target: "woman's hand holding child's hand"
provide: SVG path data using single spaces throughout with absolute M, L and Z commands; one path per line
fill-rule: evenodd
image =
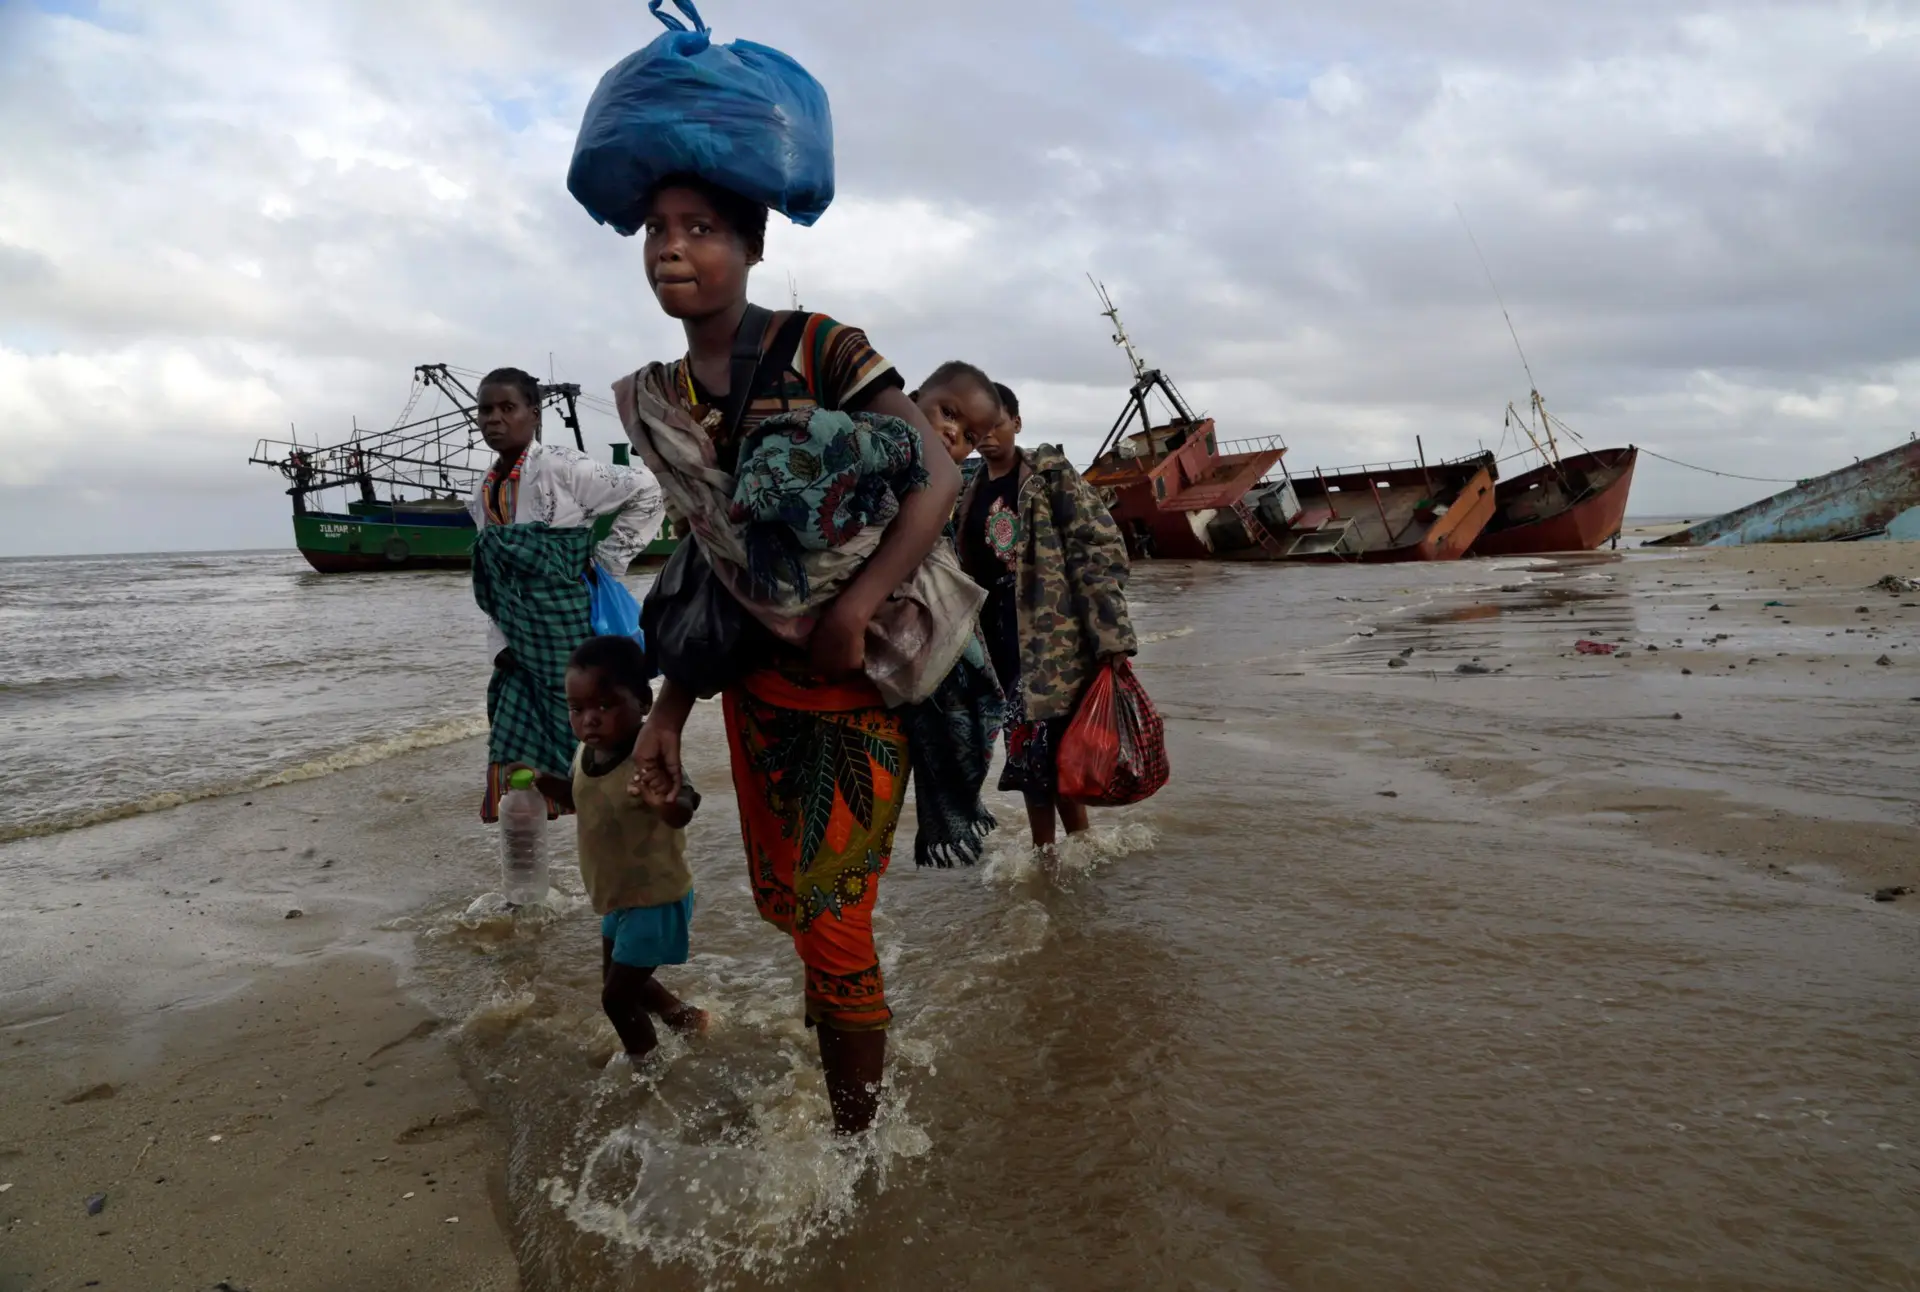
M 629 792 L 656 811 L 660 811 L 677 802 L 677 793 L 663 776 L 637 771 L 629 787 Z
M 629 792 L 658 810 L 677 801 L 682 783 L 681 750 L 681 732 L 677 724 L 656 720 L 660 716 L 657 710 L 644 725 L 634 747 L 635 773 L 629 784 Z

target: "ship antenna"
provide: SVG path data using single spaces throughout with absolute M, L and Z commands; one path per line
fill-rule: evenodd
M 1136 380 L 1144 376 L 1148 369 L 1134 348 L 1125 330 L 1117 308 L 1113 303 L 1105 286 L 1088 273 L 1089 281 L 1095 288 L 1104 307 L 1102 314 L 1109 319 L 1114 329 L 1112 340 L 1123 349 L 1131 362 Z
M 1504 298 L 1460 204 L 1455 202 L 1455 209 L 1496 299 L 1529 382 L 1531 411 L 1537 413 L 1548 440 L 1549 453 L 1543 451 L 1543 455 L 1556 463 L 1558 459 L 1557 445 L 1554 441 L 1551 423 L 1547 416 L 1543 400 Z M 1533 440 L 1530 418 L 1521 423 Z M 1541 449 L 1535 438 L 1535 450 Z

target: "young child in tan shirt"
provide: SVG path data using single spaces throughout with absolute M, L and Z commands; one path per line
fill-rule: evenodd
M 644 651 L 631 637 L 593 637 L 570 657 L 565 686 L 572 730 L 579 741 L 570 781 L 553 782 L 577 813 L 579 867 L 595 912 L 602 915 L 603 1006 L 632 1063 L 658 1046 L 652 1016 L 679 1033 L 704 1032 L 708 1015 L 675 996 L 655 976 L 659 966 L 687 963 L 695 892 L 685 854 L 684 830 L 699 805 L 699 795 L 683 777 L 679 793 L 670 801 L 632 792 L 634 743 L 652 703 Z

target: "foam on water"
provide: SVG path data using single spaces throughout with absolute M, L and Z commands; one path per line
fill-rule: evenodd
M 542 907 L 508 911 L 494 892 L 448 907 L 428 920 L 427 943 L 462 953 L 457 962 L 493 981 L 461 1024 L 460 1037 L 512 1130 L 517 1206 L 533 1247 L 567 1278 L 640 1257 L 714 1287 L 816 1269 L 830 1239 L 857 1228 L 874 1197 L 919 1173 L 908 1168 L 934 1151 L 934 1138 L 912 1111 L 938 1073 L 956 1022 L 1006 990 L 1000 979 L 1047 945 L 1053 918 L 1039 897 L 1009 892 L 986 919 L 961 929 L 958 939 L 925 945 L 903 910 L 881 904 L 875 930 L 889 981 L 901 983 L 880 1114 L 872 1131 L 850 1142 L 834 1135 L 814 1037 L 798 1015 L 802 973 L 790 950 L 716 881 L 702 881 L 715 895 L 689 963 L 662 972 L 670 988 L 709 1013 L 708 1032 L 690 1039 L 659 1029 L 660 1046 L 636 1068 L 606 1062 L 620 1045 L 598 1004 L 598 975 L 580 953 L 591 936 L 591 911 L 578 895 L 556 890 Z M 1071 881 L 1153 843 L 1152 831 L 1138 824 L 1104 827 L 1065 850 L 1062 874 Z M 981 871 L 1011 887 L 1021 850 L 1002 843 Z
M 470 1039 L 484 1043 L 497 1040 L 536 1012 L 539 1001 L 531 990 L 496 993 L 475 1006 L 460 1023 L 461 1033 Z
M 775 1273 L 820 1240 L 854 1222 L 863 1187 L 884 1191 L 890 1170 L 929 1151 L 932 1141 L 912 1120 L 897 1089 L 888 1088 L 873 1130 L 849 1142 L 832 1134 L 826 1099 L 814 1064 L 796 1048 L 786 1048 L 784 1071 L 754 1072 L 703 1064 L 705 1097 L 677 1098 L 652 1064 L 625 1089 L 615 1086 L 602 1102 L 622 1099 L 633 1105 L 618 1124 L 599 1138 L 570 1173 L 540 1182 L 545 1199 L 577 1229 L 663 1264 L 680 1264 L 704 1275 L 711 1286 L 734 1275 Z
M 997 834 L 988 847 L 981 870 L 982 883 L 1008 889 L 1046 881 L 1065 887 L 1077 880 L 1088 878 L 1109 862 L 1152 849 L 1158 840 L 1155 831 L 1146 823 L 1132 822 L 1109 825 L 1096 825 L 1082 833 L 1064 837 L 1050 855 L 1010 831 Z
M 269 774 L 246 788 L 263 788 L 309 780 L 396 757 L 406 753 L 459 742 L 486 734 L 489 728 L 485 715 L 474 715 L 436 723 L 394 736 L 358 742 L 330 753 Z
M 390 737 L 361 742 L 314 759 L 268 773 L 205 781 L 188 789 L 169 791 L 121 802 L 111 802 L 68 810 L 51 809 L 36 818 L 0 824 L 0 843 L 58 833 L 97 824 L 164 811 L 195 802 L 328 776 L 342 771 L 391 759 L 406 753 L 448 745 L 485 734 L 489 727 L 484 717 L 468 717 L 438 723 Z
M 880 1115 L 872 1132 L 850 1142 L 835 1136 L 812 1036 L 795 1015 L 799 973 L 772 948 L 765 959 L 700 953 L 674 971 L 673 988 L 709 1012 L 709 1031 L 690 1040 L 660 1028 L 660 1047 L 635 1068 L 616 1062 L 592 1077 L 565 1057 L 583 1054 L 597 1064 L 619 1044 L 594 995 L 584 999 L 537 980 L 520 989 L 500 988 L 467 1016 L 460 1031 L 510 1099 L 530 1100 L 511 1120 L 526 1121 L 534 1159 L 548 1164 L 533 1193 L 565 1228 L 660 1263 L 684 1266 L 717 1287 L 738 1274 L 775 1272 L 857 1217 L 863 1190 L 884 1190 L 898 1166 L 929 1153 L 932 1140 L 909 1113 L 902 1075 L 932 1070 L 939 1046 L 925 1037 L 896 1034 Z M 555 920 L 489 911 L 451 921 L 449 935 L 487 940 L 538 938 Z

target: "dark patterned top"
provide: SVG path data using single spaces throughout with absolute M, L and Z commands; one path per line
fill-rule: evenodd
M 872 348 L 864 331 L 820 314 L 810 314 L 793 353 L 777 378 L 757 393 L 743 415 L 736 442 L 776 413 L 817 407 L 848 412 L 860 411 L 885 389 L 905 387 L 898 371 Z M 723 405 L 694 378 L 686 358 L 672 363 L 667 373 L 671 390 L 699 419 Z M 769 322 L 768 341 L 776 337 L 788 314 L 779 311 Z M 731 445 L 720 446 L 723 460 L 732 458 Z
M 997 676 L 1003 690 L 1011 692 L 1017 684 L 1019 649 L 1016 590 L 1016 578 L 1022 554 L 1018 493 L 1022 474 L 1016 468 L 996 480 L 983 470 L 961 526 L 959 552 L 964 572 L 988 592 L 978 620 Z
M 730 472 L 736 469 L 739 442 L 767 419 L 783 412 L 815 408 L 851 412 L 862 411 L 882 390 L 905 387 L 899 372 L 873 349 L 864 331 L 821 314 L 809 314 L 793 354 L 775 379 L 758 392 L 743 414 L 738 434 L 729 442 L 716 444 L 721 465 Z M 668 366 L 667 381 L 676 398 L 700 421 L 713 414 L 708 429 L 718 442 L 718 424 L 725 399 L 716 399 L 695 378 L 685 357 Z M 760 643 L 770 663 L 792 681 L 825 685 L 806 665 L 806 653 L 776 642 L 768 635 Z M 769 322 L 763 348 L 776 338 L 791 311 L 776 311 Z

